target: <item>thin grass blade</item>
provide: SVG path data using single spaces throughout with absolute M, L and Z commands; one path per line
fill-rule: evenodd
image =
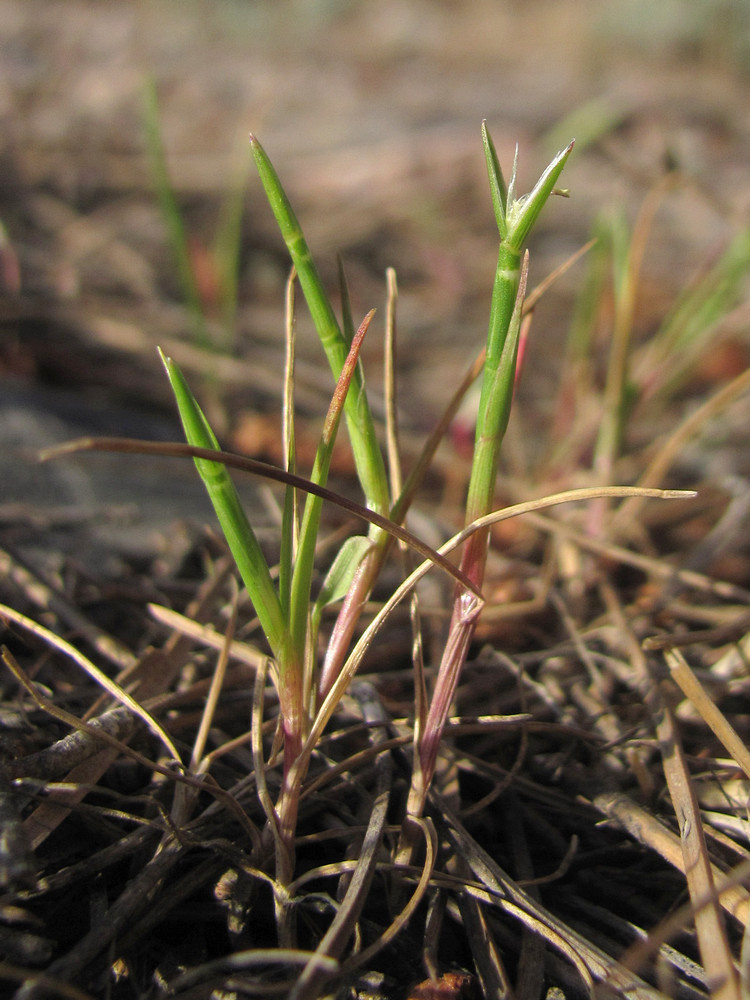
M 507 237 L 507 228 L 506 217 L 508 193 L 507 187 L 494 144 L 486 121 L 482 122 L 482 138 L 490 186 L 493 209 L 501 241 Z
M 41 450 L 38 454 L 40 460 L 45 461 L 83 451 L 99 451 L 181 458 L 203 459 L 212 464 L 218 463 L 279 483 L 292 485 L 301 490 L 314 494 L 402 541 L 428 561 L 433 562 L 459 584 L 481 597 L 480 592 L 464 574 L 438 552 L 402 526 L 332 490 L 320 486 L 302 477 L 257 460 L 227 452 L 192 445 L 188 443 L 160 442 L 128 438 L 84 437 Z
M 550 196 L 554 192 L 557 181 L 574 147 L 574 140 L 558 153 L 543 173 L 531 193 L 510 203 L 510 197 L 507 211 L 508 237 L 515 249 L 520 251 Z
M 290 609 L 290 630 L 293 643 L 299 648 L 304 647 L 307 630 L 315 552 L 318 537 L 322 507 L 322 498 L 308 493 L 306 500 L 300 528 L 299 545 L 297 550 L 292 582 Z M 325 421 L 310 480 L 320 486 L 324 486 L 327 479 L 339 424 L 356 370 L 363 340 L 374 314 L 374 309 L 364 319 L 354 337 L 337 383 Z
M 242 156 L 234 177 L 222 201 L 217 229 L 213 247 L 213 257 L 216 262 L 219 277 L 223 338 L 222 349 L 229 350 L 233 345 L 236 333 L 236 319 L 239 297 L 240 256 L 242 248 L 242 226 L 251 159 L 247 153 L 247 148 L 243 147 Z
M 467 519 L 471 520 L 487 512 L 491 506 L 495 485 L 501 443 L 508 423 L 515 384 L 517 358 L 523 306 L 528 274 L 528 252 L 523 263 L 514 306 L 503 342 L 500 356 L 491 371 L 485 363 L 485 374 L 480 401 L 480 408 L 471 477 L 467 502 Z
M 205 349 L 210 349 L 212 345 L 205 318 L 201 296 L 191 259 L 188 239 L 182 215 L 169 174 L 161 130 L 157 95 L 155 82 L 151 77 L 146 84 L 144 105 L 145 109 L 145 136 L 157 195 L 166 227 L 180 282 L 189 312 L 196 342 Z
M 295 400 L 294 392 L 296 347 L 295 296 L 296 272 L 293 267 L 287 281 L 285 299 L 286 331 L 286 352 L 284 378 L 284 395 L 282 413 L 282 439 L 285 469 L 293 474 L 296 470 Z M 289 614 L 294 559 L 298 544 L 299 512 L 298 493 L 292 485 L 286 485 L 282 516 L 279 567 L 279 599 L 285 615 Z
M 195 464 L 203 481 L 221 527 L 273 653 L 280 662 L 287 658 L 288 633 L 281 607 L 265 558 L 226 468 L 221 462 L 195 458 Z M 162 355 L 162 359 L 176 399 L 180 416 L 188 443 L 201 448 L 218 451 L 218 442 L 179 369 L 172 360 Z
M 251 148 L 266 195 L 298 275 L 300 284 L 318 335 L 327 357 L 335 379 L 339 378 L 348 353 L 348 345 L 339 325 L 300 225 L 277 174 L 261 145 L 255 137 L 250 136 Z M 368 504 L 379 513 L 385 513 L 389 510 L 387 476 L 364 386 L 364 379 L 361 369 L 356 368 L 352 381 L 353 391 L 348 394 L 345 409 L 346 419 L 359 479 Z

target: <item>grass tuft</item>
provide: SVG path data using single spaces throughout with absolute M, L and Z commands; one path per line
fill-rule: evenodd
M 339 265 L 339 315 L 272 161 L 254 136 L 250 152 L 289 257 L 281 458 L 279 467 L 225 452 L 178 364 L 161 354 L 188 443 L 89 438 L 47 450 L 44 459 L 92 449 L 195 462 L 232 558 L 212 540 L 204 560 L 205 580 L 183 614 L 152 600 L 149 611 L 169 638 L 113 663 L 115 679 L 49 629 L 7 606 L 2 618 L 64 663 L 57 699 L 47 695 L 45 659 L 28 668 L 7 648 L 2 656 L 26 705 L 75 731 L 40 752 L 2 765 L 31 801 L 25 818 L 35 850 L 52 840 L 73 809 L 107 840 L 94 869 L 108 892 L 96 896 L 105 916 L 47 963 L 44 980 L 29 973 L 20 997 L 70 981 L 100 987 L 103 956 L 118 956 L 106 982 L 114 997 L 124 980 L 131 995 L 209 996 L 378 997 L 539 996 L 544 989 L 661 998 L 669 994 L 740 999 L 739 954 L 750 907 L 743 836 L 748 727 L 734 708 L 744 693 L 749 590 L 676 553 L 688 519 L 710 517 L 690 489 L 659 489 L 684 444 L 747 391 L 747 372 L 733 379 L 634 464 L 633 425 L 681 399 L 689 372 L 740 300 L 750 261 L 744 230 L 706 264 L 647 343 L 639 343 L 638 306 L 657 209 L 679 182 L 671 175 L 653 189 L 632 229 L 621 216 L 598 219 L 567 346 L 552 447 L 540 450 L 535 487 L 499 476 L 522 356 L 539 297 L 573 260 L 532 290 L 528 241 L 573 152 L 572 142 L 555 155 L 527 195 L 518 194 L 518 150 L 507 182 L 486 122 L 481 135 L 498 240 L 486 344 L 457 386 L 436 428 L 415 456 L 402 453 L 397 394 L 398 293 L 395 272 L 387 275 L 385 455 L 368 396 L 360 349 L 377 324 L 372 308 L 357 325 L 343 267 Z M 450 514 L 460 531 L 427 545 L 407 519 L 466 393 L 478 379 L 479 402 L 463 510 Z M 295 326 L 304 299 L 334 381 L 310 468 L 300 468 L 295 421 Z M 167 178 L 153 89 L 147 114 L 154 172 L 192 315 L 203 316 L 179 210 Z M 276 542 L 269 547 L 247 515 L 232 477 L 239 472 L 277 483 L 283 491 Z M 32 907 L 38 894 L 72 891 L 89 878 L 86 857 L 32 888 L 29 852 L 4 876 Z M 328 479 L 342 423 L 351 441 L 361 503 L 332 490 Z M 55 702 L 79 699 L 68 659 L 117 706 L 81 718 Z M 118 793 L 109 768 L 130 756 L 144 785 L 133 797 Z M 330 551 L 324 512 L 328 503 L 359 521 Z M 233 270 L 241 207 L 238 198 L 222 225 L 226 272 Z M 133 874 L 117 893 L 106 872 L 125 858 Z M 67 800 L 45 801 L 56 780 L 64 777 Z M 228 283 L 225 318 L 233 322 L 237 287 Z M 0 965 L 0 976 L 18 980 L 17 967 Z M 188 956 L 200 924 L 202 952 Z M 729 635 L 723 653 L 709 647 Z

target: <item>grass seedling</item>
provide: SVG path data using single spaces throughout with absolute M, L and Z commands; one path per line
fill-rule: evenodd
M 95 449 L 193 459 L 205 485 L 265 638 L 255 646 L 239 636 L 240 592 L 223 555 L 183 615 L 162 608 L 158 620 L 173 632 L 162 648 L 108 657 L 127 671 L 115 679 L 7 605 L 0 617 L 82 668 L 119 707 L 81 721 L 45 696 L 50 658 L 32 671 L 6 649 L 0 653 L 25 698 L 86 739 L 91 755 L 58 782 L 59 754 L 71 741 L 2 764 L 22 795 L 63 791 L 62 808 L 82 802 L 78 821 L 108 835 L 101 858 L 111 859 L 117 823 L 127 822 L 122 848 L 137 851 L 121 877 L 102 872 L 108 916 L 44 970 L 48 981 L 99 989 L 106 961 L 117 957 L 118 980 L 137 992 L 185 963 L 185 948 L 173 948 L 176 900 L 185 900 L 211 937 L 188 936 L 187 947 L 209 958 L 164 982 L 174 996 L 240 991 L 305 1000 L 337 995 L 459 995 L 443 968 L 455 953 L 476 975 L 483 996 L 532 995 L 544 987 L 522 970 L 573 980 L 521 944 L 515 986 L 502 966 L 500 943 L 528 929 L 570 958 L 586 990 L 596 981 L 622 997 L 651 989 L 627 971 L 693 918 L 706 975 L 733 1000 L 741 994 L 729 946 L 740 940 L 749 905 L 739 869 L 725 874 L 703 827 L 715 826 L 730 847 L 725 802 L 742 818 L 734 786 L 738 770 L 750 774 L 740 730 L 721 715 L 719 699 L 734 707 L 741 670 L 734 643 L 747 633 L 747 590 L 674 560 L 673 537 L 635 507 L 645 498 L 687 495 L 654 489 L 690 437 L 750 387 L 750 372 L 723 386 L 669 437 L 655 439 L 650 425 L 639 487 L 595 486 L 561 492 L 494 510 L 496 478 L 526 333 L 540 289 L 527 294 L 529 259 L 525 244 L 571 153 L 559 152 L 527 197 L 516 196 L 516 167 L 507 186 L 486 127 L 483 138 L 499 242 L 486 348 L 471 365 L 411 469 L 399 453 L 395 383 L 396 285 L 388 274 L 385 462 L 368 403 L 360 352 L 374 315 L 355 323 L 343 273 L 335 312 L 277 174 L 255 138 L 251 152 L 290 254 L 280 468 L 225 452 L 177 365 L 163 357 L 189 443 L 89 439 L 49 450 L 48 455 Z M 635 475 L 633 418 L 696 402 L 679 394 L 694 356 L 706 357 L 707 338 L 728 331 L 750 257 L 747 233 L 741 232 L 710 260 L 649 343 L 638 344 L 648 228 L 672 177 L 658 183 L 632 227 L 622 215 L 602 217 L 567 351 L 559 412 L 570 418 L 560 433 L 554 475 L 607 483 Z M 586 865 L 570 865 L 577 829 L 608 858 L 613 821 L 632 842 L 627 851 L 645 861 L 656 846 L 675 872 L 657 869 L 671 918 L 631 946 L 625 966 L 572 929 L 523 885 L 565 876 L 564 912 L 587 915 L 592 881 Z M 411 502 L 465 392 L 481 375 L 481 398 L 462 531 L 433 551 L 404 527 Z M 333 374 L 332 396 L 311 467 L 301 465 L 295 446 L 295 297 L 301 287 Z M 394 721 L 375 684 L 353 679 L 397 604 L 412 598 L 414 692 L 413 723 Z M 283 493 L 277 552 L 261 546 L 232 482 L 237 470 L 279 483 Z M 451 608 L 442 650 L 421 646 L 419 581 L 436 566 L 451 576 Z M 486 569 L 490 528 L 507 518 L 531 514 L 537 539 L 499 575 Z M 104 795 L 81 800 L 123 751 L 157 781 L 113 809 Z M 520 622 L 507 647 L 497 637 L 459 684 L 487 588 L 499 613 Z M 342 418 L 348 424 L 364 500 L 335 495 L 327 481 Z M 330 557 L 321 517 L 322 503 L 334 503 L 365 525 Z M 360 614 L 387 556 L 399 544 L 402 580 L 370 619 Z M 103 650 L 108 636 L 87 630 L 44 585 L 44 608 Z M 444 736 L 461 782 L 460 817 L 436 768 Z M 693 707 L 687 753 L 681 751 L 677 702 L 664 666 Z M 31 898 L 35 907 L 48 886 L 59 909 L 59 886 L 72 886 L 78 859 L 59 882 L 50 867 Z M 138 717 L 149 727 L 161 760 L 127 747 Z M 35 846 L 50 836 L 52 799 L 29 814 Z M 387 664 L 389 693 L 410 690 L 399 639 L 399 655 Z M 711 820 L 701 792 L 721 785 L 723 811 Z M 573 500 L 583 506 L 569 521 L 536 513 Z M 547 840 L 533 836 L 560 821 L 553 871 Z M 151 966 L 128 961 L 151 930 Z M 684 956 L 664 948 L 658 960 L 681 976 Z M 687 876 L 691 913 L 670 906 L 684 889 L 677 869 Z M 84 857 L 84 890 L 72 913 L 88 912 L 89 857 Z M 59 698 L 83 703 L 62 667 Z M 665 785 L 645 764 L 663 750 Z M 673 802 L 664 825 L 654 813 L 667 789 Z M 255 673 L 251 714 L 238 707 L 248 696 L 247 670 Z M 226 910 L 226 935 L 215 933 L 217 903 Z M 582 871 L 582 908 L 567 890 Z M 640 532 L 635 551 L 611 542 Z M 401 778 L 412 741 L 407 802 Z M 724 935 L 720 904 L 738 924 Z M 654 908 L 644 899 L 639 924 L 647 927 Z M 393 818 L 403 819 L 400 839 L 388 840 Z M 270 888 L 275 906 L 277 941 L 271 939 Z M 535 455 L 535 478 L 553 477 Z M 501 484 L 522 499 L 517 477 Z M 462 822 L 483 811 L 474 834 Z M 399 946 L 371 962 L 399 934 Z M 593 808 L 608 822 L 602 837 Z M 709 647 L 729 643 L 719 660 Z M 53 859 L 68 834 L 44 855 Z M 710 729 L 698 735 L 697 712 Z M 104 725 L 116 711 L 114 736 Z M 711 675 L 710 692 L 695 680 Z M 456 701 L 463 717 L 448 720 Z
M 199 459 L 195 460 L 256 610 L 274 658 L 272 674 L 278 690 L 284 742 L 284 783 L 274 818 L 278 844 L 277 879 L 287 885 L 293 873 L 293 844 L 299 788 L 305 774 L 303 749 L 319 713 L 330 715 L 332 692 L 340 690 L 340 680 L 352 672 L 345 659 L 360 613 L 384 560 L 393 535 L 372 524 L 368 536 L 351 540 L 336 559 L 320 599 L 311 605 L 311 590 L 315 548 L 320 527 L 321 497 L 308 492 L 299 525 L 293 515 L 294 504 L 286 504 L 282 533 L 281 587 L 278 591 L 224 466 Z M 510 413 L 528 265 L 522 246 L 556 184 L 573 144 L 556 156 L 528 197 L 515 198 L 516 170 L 507 187 L 488 130 L 483 125 L 483 138 L 500 244 L 493 294 L 478 426 L 466 515 L 468 524 L 491 512 L 500 446 Z M 274 168 L 257 139 L 250 140 L 258 171 L 337 385 L 316 455 L 310 481 L 325 487 L 340 416 L 345 414 L 358 475 L 369 508 L 382 516 L 390 511 L 390 486 L 366 394 L 358 352 L 373 314 L 368 315 L 353 338 L 344 281 L 344 322 L 338 322 L 299 223 Z M 470 536 L 462 560 L 451 629 L 432 704 L 418 734 L 417 764 L 409 808 L 412 816 L 421 815 L 445 721 L 481 604 L 480 596 L 489 531 L 483 527 Z M 216 439 L 175 364 L 165 360 L 189 444 L 205 449 L 219 448 Z M 323 604 L 342 595 L 343 604 L 331 636 L 321 671 L 316 670 L 314 650 Z M 390 513 L 399 521 L 403 520 L 412 492 L 401 496 Z M 288 462 L 293 464 L 292 432 L 288 433 Z
M 251 136 L 251 148 L 266 195 L 288 250 L 317 333 L 334 377 L 339 378 L 348 349 L 347 333 L 351 326 L 346 285 L 342 279 L 342 296 L 345 306 L 343 330 L 337 319 L 300 225 L 273 165 L 256 137 Z M 365 389 L 362 367 L 357 366 L 353 373 L 351 392 L 346 397 L 344 412 L 358 476 L 368 507 L 380 514 L 388 513 L 390 505 L 388 479 Z M 358 564 L 352 567 L 353 575 L 340 613 L 330 639 L 317 687 L 319 702 L 323 701 L 341 671 L 361 609 L 367 599 L 384 560 L 389 544 L 389 535 L 372 528 L 368 535 L 372 543 Z
M 293 845 L 299 789 L 298 784 L 290 784 L 294 764 L 300 756 L 315 710 L 305 678 L 311 674 L 312 648 L 309 644 L 311 590 L 322 499 L 309 492 L 298 532 L 290 517 L 286 517 L 283 526 L 285 537 L 282 551 L 289 562 L 294 558 L 294 568 L 287 564 L 283 579 L 290 580 L 288 594 L 280 596 L 272 580 L 270 571 L 226 468 L 219 463 L 196 459 L 196 466 L 203 479 L 223 531 L 254 606 L 274 659 L 273 677 L 278 692 L 284 745 L 284 784 L 276 816 L 270 817 L 277 830 L 277 879 L 287 885 L 293 873 Z M 363 321 L 346 356 L 324 427 L 313 468 L 312 482 L 320 487 L 325 485 L 342 409 L 356 365 L 361 344 L 372 317 L 372 312 Z M 194 446 L 218 451 L 218 442 L 177 367 L 166 357 L 164 362 L 173 388 L 188 442 Z
M 349 350 L 349 346 L 337 319 L 300 225 L 277 174 L 263 148 L 255 137 L 251 136 L 251 148 L 265 192 L 288 250 L 317 333 L 335 379 L 339 378 Z M 358 475 L 368 506 L 384 515 L 389 509 L 388 481 L 365 389 L 363 372 L 360 367 L 355 367 L 352 378 L 352 391 L 346 398 L 344 410 Z
M 320 699 L 317 685 L 306 680 L 315 677 L 315 646 L 322 608 L 348 590 L 371 543 L 361 536 L 350 539 L 334 562 L 315 604 L 310 599 L 322 499 L 334 497 L 324 489 L 338 425 L 363 339 L 372 318 L 369 313 L 353 338 L 323 429 L 310 482 L 291 474 L 242 459 L 239 463 L 308 493 L 299 528 L 286 518 L 283 529 L 298 539 L 296 546 L 291 540 L 281 546 L 294 555 L 294 565 L 287 568 L 290 581 L 288 600 L 284 600 L 275 587 L 272 575 L 225 466 L 228 457 L 218 450 L 218 442 L 177 366 L 168 357 L 163 359 L 174 392 L 190 448 L 269 645 L 273 658 L 271 675 L 278 692 L 284 751 L 284 783 L 274 815 L 269 817 L 277 845 L 277 881 L 286 886 L 293 874 L 293 844 L 300 787 L 306 773 L 306 764 L 321 728 L 321 719 L 329 717 L 343 691 L 339 683 L 336 698 Z M 396 536 L 428 556 L 472 588 L 466 577 L 386 518 L 362 507 L 356 510 L 384 537 Z M 311 735 L 314 726 L 319 730 L 314 740 Z
M 251 139 L 254 159 L 336 384 L 308 479 L 297 472 L 294 439 L 294 279 L 288 283 L 287 355 L 283 424 L 285 468 L 221 452 L 215 434 L 176 364 L 163 356 L 188 443 L 167 445 L 141 442 L 91 440 L 52 450 L 57 453 L 82 447 L 192 457 L 202 478 L 271 652 L 258 671 L 253 716 L 253 750 L 259 794 L 267 819 L 266 844 L 274 850 L 277 918 L 281 945 L 294 944 L 289 887 L 294 884 L 296 827 L 300 798 L 315 748 L 378 630 L 426 572 L 435 564 L 451 575 L 455 588 L 449 631 L 431 700 L 418 670 L 412 782 L 407 804 L 409 819 L 399 851 L 400 861 L 410 861 L 419 836 L 430 846 L 435 836 L 428 819 L 422 817 L 448 715 L 483 602 L 482 591 L 491 524 L 519 513 L 597 496 L 663 495 L 659 491 L 630 488 L 572 491 L 493 512 L 499 453 L 508 421 L 516 378 L 528 273 L 527 238 L 551 194 L 572 150 L 572 143 L 556 155 L 528 196 L 516 197 L 516 165 L 507 186 L 489 132 L 482 130 L 492 201 L 500 239 L 485 352 L 468 372 L 402 487 L 395 420 L 393 358 L 389 363 L 389 471 L 383 459 L 368 401 L 359 353 L 374 314 L 370 311 L 355 331 L 345 280 L 341 277 L 342 320 L 338 321 L 301 229 L 274 168 L 256 138 Z M 463 531 L 435 552 L 402 526 L 415 492 L 462 396 L 482 370 L 480 405 Z M 285 485 L 278 577 L 274 575 L 239 499 L 228 469 L 237 467 Z M 394 539 L 420 554 L 424 560 L 399 586 L 353 647 L 351 642 L 361 614 Z M 312 593 L 323 500 L 330 500 L 364 520 L 368 530 L 344 542 L 315 598 Z M 278 693 L 282 778 L 275 803 L 266 784 L 262 728 L 263 693 L 267 675 Z M 366 507 L 336 495 L 326 485 L 341 417 L 345 418 Z M 320 663 L 317 644 L 325 607 L 337 601 L 341 604 Z M 395 342 L 395 277 L 389 276 L 389 343 Z M 204 748 L 196 745 L 190 770 L 197 768 Z M 449 552 L 462 551 L 458 568 L 447 559 Z
M 508 421 L 516 376 L 519 339 L 528 271 L 528 252 L 524 253 L 525 241 L 555 186 L 573 147 L 572 143 L 556 155 L 529 195 L 516 198 L 516 162 L 507 187 L 489 131 L 484 123 L 482 133 L 494 212 L 500 239 L 492 299 L 478 418 L 466 509 L 466 521 L 468 525 L 492 511 L 501 445 Z M 472 594 L 457 588 L 448 636 L 434 692 L 426 718 L 418 725 L 411 787 L 407 809 L 409 817 L 421 815 L 436 766 L 438 749 L 463 664 L 466 658 L 480 608 Z M 468 539 L 462 555 L 461 568 L 477 587 L 482 587 L 489 539 L 488 528 L 480 528 Z

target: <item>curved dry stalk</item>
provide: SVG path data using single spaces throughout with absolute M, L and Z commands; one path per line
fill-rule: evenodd
M 458 583 L 480 598 L 480 591 L 469 578 L 440 554 L 394 521 L 335 492 L 302 477 L 257 460 L 223 451 L 197 447 L 182 443 L 167 443 L 128 438 L 84 437 L 42 450 L 38 454 L 39 460 L 44 461 L 83 451 L 101 451 L 206 460 L 294 487 L 325 500 L 386 532 L 438 565 Z
M 211 625 L 201 623 L 170 608 L 150 602 L 147 607 L 154 619 L 168 628 L 192 639 L 198 643 L 219 651 L 224 647 L 225 636 Z M 268 659 L 268 655 L 253 645 L 233 638 L 230 647 L 230 653 L 233 658 L 257 671 Z
M 312 724 L 308 738 L 297 760 L 289 772 L 289 788 L 298 788 L 306 773 L 310 758 L 327 724 L 354 676 L 369 646 L 392 612 L 431 568 L 432 561 L 423 561 L 394 592 L 362 634 L 323 702 Z M 570 502 L 589 500 L 600 496 L 611 497 L 623 497 L 645 495 L 654 498 L 689 498 L 695 495 L 693 491 L 671 490 L 624 486 L 620 487 L 611 486 L 574 489 L 513 505 L 481 517 L 443 544 L 438 551 L 443 558 L 460 545 L 476 531 L 509 518 Z
M 384 833 L 390 797 L 392 766 L 390 755 L 384 750 L 389 741 L 384 738 L 386 734 L 382 732 L 383 739 L 376 741 L 371 749 L 380 752 L 376 762 L 377 782 L 374 801 L 365 835 L 360 848 L 356 866 L 338 910 L 327 931 L 316 949 L 315 957 L 306 966 L 290 996 L 290 1000 L 313 1000 L 320 982 L 325 975 L 319 961 L 320 955 L 338 959 L 354 932 L 375 872 L 378 854 Z
M 430 818 L 420 818 L 416 821 L 424 837 L 425 843 L 425 859 L 421 874 L 413 893 L 399 914 L 374 942 L 341 965 L 341 971 L 345 976 L 366 963 L 392 940 L 408 922 L 427 891 L 431 880 L 437 855 L 438 841 L 434 826 Z
M 644 495 L 651 498 L 674 499 L 687 499 L 696 495 L 693 491 L 671 490 L 627 486 L 573 489 L 534 500 L 524 502 L 487 514 L 468 525 L 436 550 L 444 557 L 459 546 L 476 531 L 507 519 L 566 503 L 589 500 L 599 497 L 627 497 Z M 312 750 L 375 636 L 395 608 L 430 569 L 433 564 L 429 561 L 425 561 L 415 568 L 394 592 L 367 628 L 354 648 L 336 682 L 324 701 L 314 722 L 303 754 Z
M 235 952 L 225 957 L 217 959 L 183 973 L 180 977 L 170 984 L 170 992 L 174 994 L 197 986 L 216 975 L 235 973 L 256 967 L 297 965 L 304 966 L 315 953 L 298 949 L 270 949 L 255 949 Z M 294 984 L 294 980 L 281 982 L 263 982 L 263 996 L 287 996 L 289 990 Z M 333 974 L 339 969 L 336 960 L 320 958 L 327 974 Z
M 750 368 L 729 382 L 702 404 L 686 419 L 677 428 L 662 444 L 639 478 L 639 485 L 648 486 L 662 479 L 686 444 L 700 429 L 705 423 L 714 418 L 741 395 L 750 388 Z M 638 517 L 643 501 L 638 498 L 632 498 L 625 501 L 614 513 L 609 523 L 609 530 L 615 532 L 620 531 L 626 523 Z
M 447 804 L 433 790 L 430 794 L 452 844 L 469 865 L 482 889 L 476 889 L 470 882 L 465 884 L 464 891 L 482 902 L 496 906 L 517 919 L 521 925 L 540 935 L 571 962 L 589 988 L 590 995 L 595 995 L 594 980 L 602 981 L 622 995 L 635 1000 L 664 1000 L 664 995 L 648 985 L 636 975 L 547 910 L 506 873 L 474 839 L 463 826 Z
M 711 698 L 681 653 L 678 649 L 669 649 L 664 651 L 664 656 L 669 667 L 672 678 L 692 704 L 712 731 L 748 778 L 750 778 L 750 752 L 737 732 Z
M 0 618 L 10 621 L 36 636 L 49 646 L 56 649 L 75 663 L 109 694 L 140 718 L 165 747 L 174 760 L 181 764 L 181 758 L 170 737 L 157 721 L 140 703 L 97 667 L 76 648 L 50 630 L 24 615 L 5 605 L 0 604 Z

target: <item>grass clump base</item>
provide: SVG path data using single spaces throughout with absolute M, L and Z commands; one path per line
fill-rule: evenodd
M 684 298 L 694 323 L 675 329 L 682 304 L 644 349 L 630 343 L 648 210 L 631 233 L 603 225 L 572 333 L 557 412 L 571 433 L 552 442 L 536 478 L 570 487 L 532 502 L 510 481 L 504 508 L 496 512 L 499 453 L 536 296 L 528 293 L 527 239 L 571 152 L 558 154 L 527 197 L 516 197 L 516 167 L 507 185 L 486 128 L 483 139 L 499 241 L 487 347 L 473 370 L 483 378 L 472 465 L 462 532 L 440 549 L 427 546 L 403 524 L 426 468 L 461 399 L 460 390 L 404 483 L 395 420 L 387 426 L 388 455 L 382 456 L 358 354 L 373 314 L 356 327 L 343 278 L 338 319 L 277 175 L 256 139 L 253 155 L 336 383 L 311 471 L 300 474 L 294 441 L 294 308 L 289 308 L 283 468 L 224 454 L 180 370 L 164 358 L 189 443 L 167 446 L 92 440 L 75 445 L 194 459 L 232 554 L 211 534 L 197 540 L 192 561 L 155 583 L 157 566 L 140 567 L 141 599 L 106 626 L 6 553 L 6 707 L 10 741 L 2 765 L 2 981 L 15 997 L 324 997 L 396 1000 L 556 996 L 739 997 L 742 937 L 750 904 L 744 811 L 750 774 L 745 717 L 736 707 L 747 694 L 744 648 L 750 591 L 711 572 L 710 544 L 695 559 L 685 552 L 686 524 L 698 517 L 705 540 L 722 521 L 708 505 L 688 512 L 680 491 L 658 491 L 683 443 L 747 387 L 740 374 L 647 455 L 631 448 L 635 428 L 685 387 L 687 353 L 699 359 L 709 331 L 732 306 L 745 262 L 741 237 Z M 270 559 L 236 495 L 229 465 L 282 484 L 280 544 Z M 341 419 L 348 425 L 364 505 L 339 497 L 326 483 Z M 317 552 L 326 532 L 324 501 L 359 520 L 320 580 Z M 613 345 L 600 386 L 591 361 L 603 302 L 612 303 Z M 415 585 L 429 570 L 444 584 L 442 607 Z M 614 487 L 624 457 L 644 473 L 637 487 Z M 583 463 L 571 461 L 571 445 L 587 456 L 596 487 L 579 487 Z M 489 545 L 505 523 L 506 561 L 496 564 Z M 387 305 L 389 344 L 395 343 L 395 280 Z M 582 427 L 584 392 L 600 415 Z M 374 599 L 382 575 L 392 596 Z

